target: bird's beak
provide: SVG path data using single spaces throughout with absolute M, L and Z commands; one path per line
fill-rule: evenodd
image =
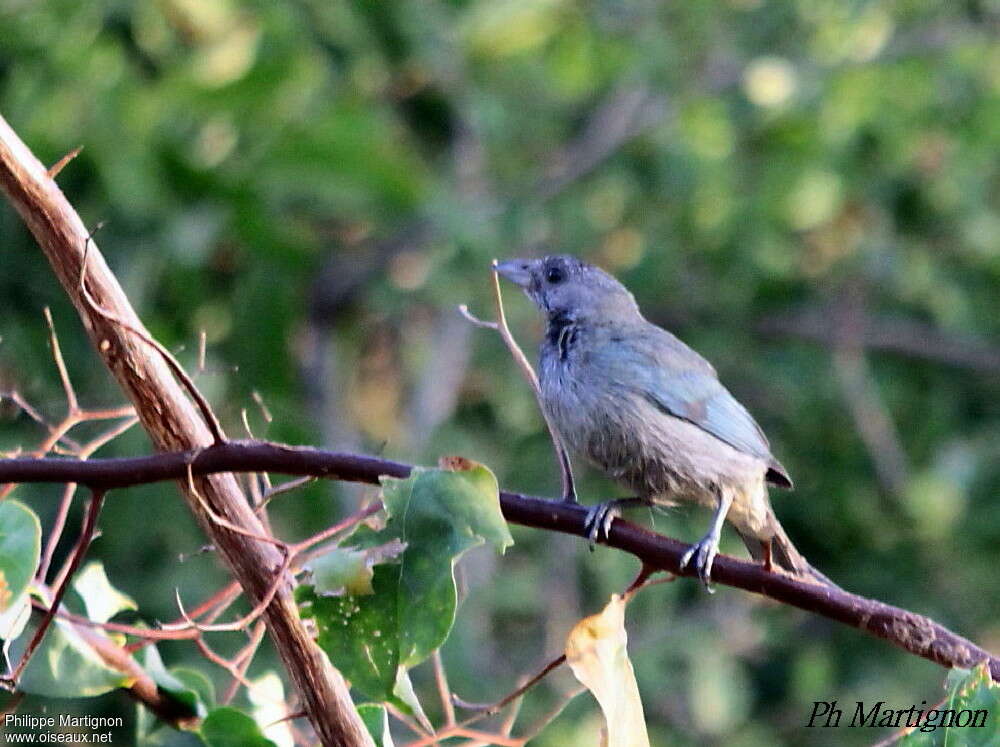
M 527 288 L 530 284 L 532 279 L 532 264 L 530 260 L 515 259 L 496 263 L 494 267 L 495 271 L 502 276 L 510 281 L 523 288 Z

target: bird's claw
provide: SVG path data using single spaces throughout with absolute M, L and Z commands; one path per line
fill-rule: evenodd
M 686 551 L 680 560 L 680 568 L 683 572 L 693 560 L 693 566 L 709 594 L 714 592 L 711 583 L 711 573 L 714 560 L 718 552 L 719 537 L 710 532 Z
M 611 526 L 614 520 L 620 516 L 623 509 L 628 507 L 645 506 L 653 505 L 648 498 L 640 497 L 630 497 L 617 499 L 604 502 L 591 507 L 587 513 L 584 527 L 587 533 L 591 551 L 593 551 L 596 542 L 609 539 Z
M 589 541 L 590 551 L 594 550 L 596 542 L 602 539 L 608 539 L 612 522 L 621 514 L 621 508 L 618 501 L 606 501 L 590 508 L 587 513 L 584 527 L 587 532 L 587 537 Z

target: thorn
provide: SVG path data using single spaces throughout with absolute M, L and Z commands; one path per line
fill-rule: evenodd
M 51 167 L 48 169 L 47 174 L 49 178 L 54 179 L 62 171 L 64 167 L 78 155 L 82 150 L 84 146 L 80 145 L 72 150 L 65 155 Z

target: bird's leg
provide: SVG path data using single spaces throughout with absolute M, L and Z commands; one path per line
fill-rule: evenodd
M 563 501 L 569 503 L 578 503 L 574 479 L 572 471 L 572 464 L 569 456 L 564 446 L 560 442 L 557 447 L 562 475 L 563 485 Z
M 649 498 L 631 497 L 606 501 L 591 507 L 588 511 L 585 522 L 585 527 L 592 550 L 596 541 L 608 538 L 612 522 L 621 514 L 622 509 L 637 506 L 648 506 L 653 504 Z
M 715 592 L 710 585 L 712 565 L 717 554 L 722 528 L 729 510 L 733 502 L 733 495 L 731 491 L 720 489 L 718 493 L 719 504 L 713 517 L 709 530 L 704 537 L 686 551 L 680 561 L 680 569 L 684 570 L 693 559 L 695 569 L 709 593 Z
M 771 540 L 768 540 L 761 543 L 763 557 L 762 558 L 762 564 L 765 570 L 769 573 L 774 572 L 774 568 L 772 556 L 772 549 Z

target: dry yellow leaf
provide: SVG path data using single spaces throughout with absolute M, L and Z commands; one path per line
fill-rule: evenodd
M 614 595 L 601 613 L 582 619 L 573 629 L 568 637 L 565 650 L 568 663 L 577 679 L 591 691 L 599 702 L 607 724 L 606 747 L 648 747 L 649 743 L 641 701 L 633 669 L 627 653 L 627 636 L 624 626 L 624 598 Z

